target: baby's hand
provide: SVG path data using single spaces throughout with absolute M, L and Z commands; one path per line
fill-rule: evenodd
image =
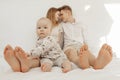
M 41 63 L 41 70 L 44 72 L 50 72 L 52 68 L 52 64 L 47 62 L 43 63 Z
M 34 50 L 30 50 L 32 51 L 30 52 L 32 56 L 36 57 L 37 56 L 41 56 L 39 55 L 37 50 L 33 49 Z

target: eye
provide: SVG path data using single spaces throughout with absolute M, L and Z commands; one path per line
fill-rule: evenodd
M 41 29 L 41 27 L 37 27 L 37 29 Z
M 59 16 L 62 16 L 64 14 L 59 14 Z
M 47 27 L 44 27 L 44 29 L 47 29 Z

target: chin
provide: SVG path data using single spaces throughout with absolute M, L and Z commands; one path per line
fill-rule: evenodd
M 40 38 L 42 39 L 46 37 L 41 36 Z
M 45 38 L 45 36 L 41 35 L 42 36 L 38 36 L 41 38 Z

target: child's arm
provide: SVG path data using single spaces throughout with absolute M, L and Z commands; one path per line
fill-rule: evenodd
M 31 51 L 31 55 L 34 56 L 41 56 L 39 55 L 43 54 L 51 49 L 55 44 L 55 40 L 51 37 L 46 37 L 48 38 L 44 39 L 44 41 L 37 47 Z

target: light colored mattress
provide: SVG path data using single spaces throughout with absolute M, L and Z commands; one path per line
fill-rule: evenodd
M 107 80 L 105 79 L 110 80 L 120 80 L 120 59 L 114 57 L 111 63 L 104 68 L 105 69 L 99 70 L 95 70 L 91 68 L 84 70 L 80 70 L 82 69 L 76 68 L 74 65 L 74 69 L 71 71 L 67 73 L 62 73 L 60 68 L 58 67 L 53 67 L 52 71 L 50 72 L 42 72 L 38 66 L 38 68 L 34 68 L 30 70 L 31 71 L 25 73 L 17 72 L 13 72 L 8 64 L 7 64 L 2 55 L 0 55 L 0 80 Z

